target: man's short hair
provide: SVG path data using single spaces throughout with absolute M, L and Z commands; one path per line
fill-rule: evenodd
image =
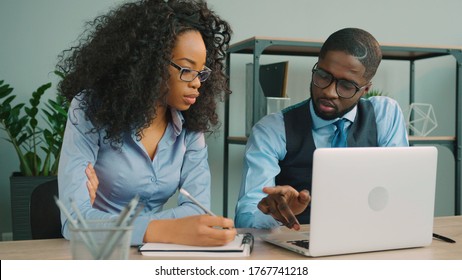
M 364 66 L 365 68 L 364 78 L 370 81 L 375 74 L 382 58 L 382 53 L 378 42 L 371 34 L 364 30 L 357 28 L 346 28 L 337 31 L 329 36 L 321 48 L 319 58 L 323 59 L 329 51 L 342 51 L 357 58 Z

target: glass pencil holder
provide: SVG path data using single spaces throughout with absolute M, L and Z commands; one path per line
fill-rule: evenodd
M 117 226 L 116 221 L 109 220 L 88 220 L 84 226 L 80 223 L 75 227 L 74 225 L 70 225 L 70 246 L 73 259 L 86 260 L 120 260 L 127 259 L 130 251 L 131 236 L 133 230 L 133 226 Z

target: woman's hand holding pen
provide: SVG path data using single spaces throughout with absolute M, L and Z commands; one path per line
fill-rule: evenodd
M 144 242 L 152 242 L 173 243 L 186 245 L 205 246 L 217 246 L 224 245 L 234 240 L 237 233 L 233 220 L 219 216 L 203 215 L 197 215 L 177 219 L 159 220 L 154 220 L 149 223 L 148 228 L 144 237 Z
M 258 203 L 258 209 L 264 213 L 269 214 L 274 218 L 282 223 L 287 227 L 292 229 L 299 230 L 300 228 L 300 224 L 294 215 L 301 214 L 308 205 L 311 199 L 309 192 L 306 190 L 299 192 L 292 187 L 287 185 L 282 186 L 268 187 L 263 187 L 263 193 L 269 194 Z

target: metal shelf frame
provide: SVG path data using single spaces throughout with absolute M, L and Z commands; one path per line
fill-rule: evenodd
M 389 45 L 385 44 L 381 46 L 383 56 L 383 60 L 392 60 L 409 61 L 409 74 L 410 80 L 409 99 L 410 105 L 415 100 L 415 62 L 419 60 L 451 55 L 455 58 L 456 63 L 455 72 L 456 78 L 455 103 L 455 136 L 443 137 L 416 137 L 410 136 L 410 144 L 437 144 L 446 146 L 453 152 L 455 161 L 455 185 L 454 189 L 455 199 L 455 215 L 461 215 L 461 205 L 462 195 L 461 188 L 462 182 L 461 178 L 462 170 L 462 60 L 462 47 L 446 47 L 399 45 Z M 230 77 L 231 54 L 249 54 L 253 55 L 253 93 L 259 92 L 259 73 L 260 59 L 262 55 L 279 55 L 300 56 L 317 57 L 323 43 L 319 41 L 307 41 L 299 39 L 260 37 L 253 37 L 242 41 L 232 44 L 228 50 L 226 60 L 226 73 Z M 224 154 L 223 158 L 224 162 L 223 167 L 223 216 L 228 217 L 229 167 L 229 144 L 245 145 L 247 141 L 247 137 L 230 137 L 229 132 L 230 109 L 228 98 L 224 105 Z M 264 106 L 265 99 L 257 98 L 254 93 L 253 98 L 253 104 L 257 107 Z M 254 109 L 254 114 L 252 117 L 252 123 L 256 122 L 256 113 Z

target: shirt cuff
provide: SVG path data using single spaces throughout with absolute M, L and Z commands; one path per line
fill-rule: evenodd
M 144 243 L 143 241 L 148 225 L 149 224 L 151 220 L 149 216 L 140 216 L 135 219 L 133 226 L 133 229 L 131 241 L 131 245 L 134 246 L 141 245 Z

